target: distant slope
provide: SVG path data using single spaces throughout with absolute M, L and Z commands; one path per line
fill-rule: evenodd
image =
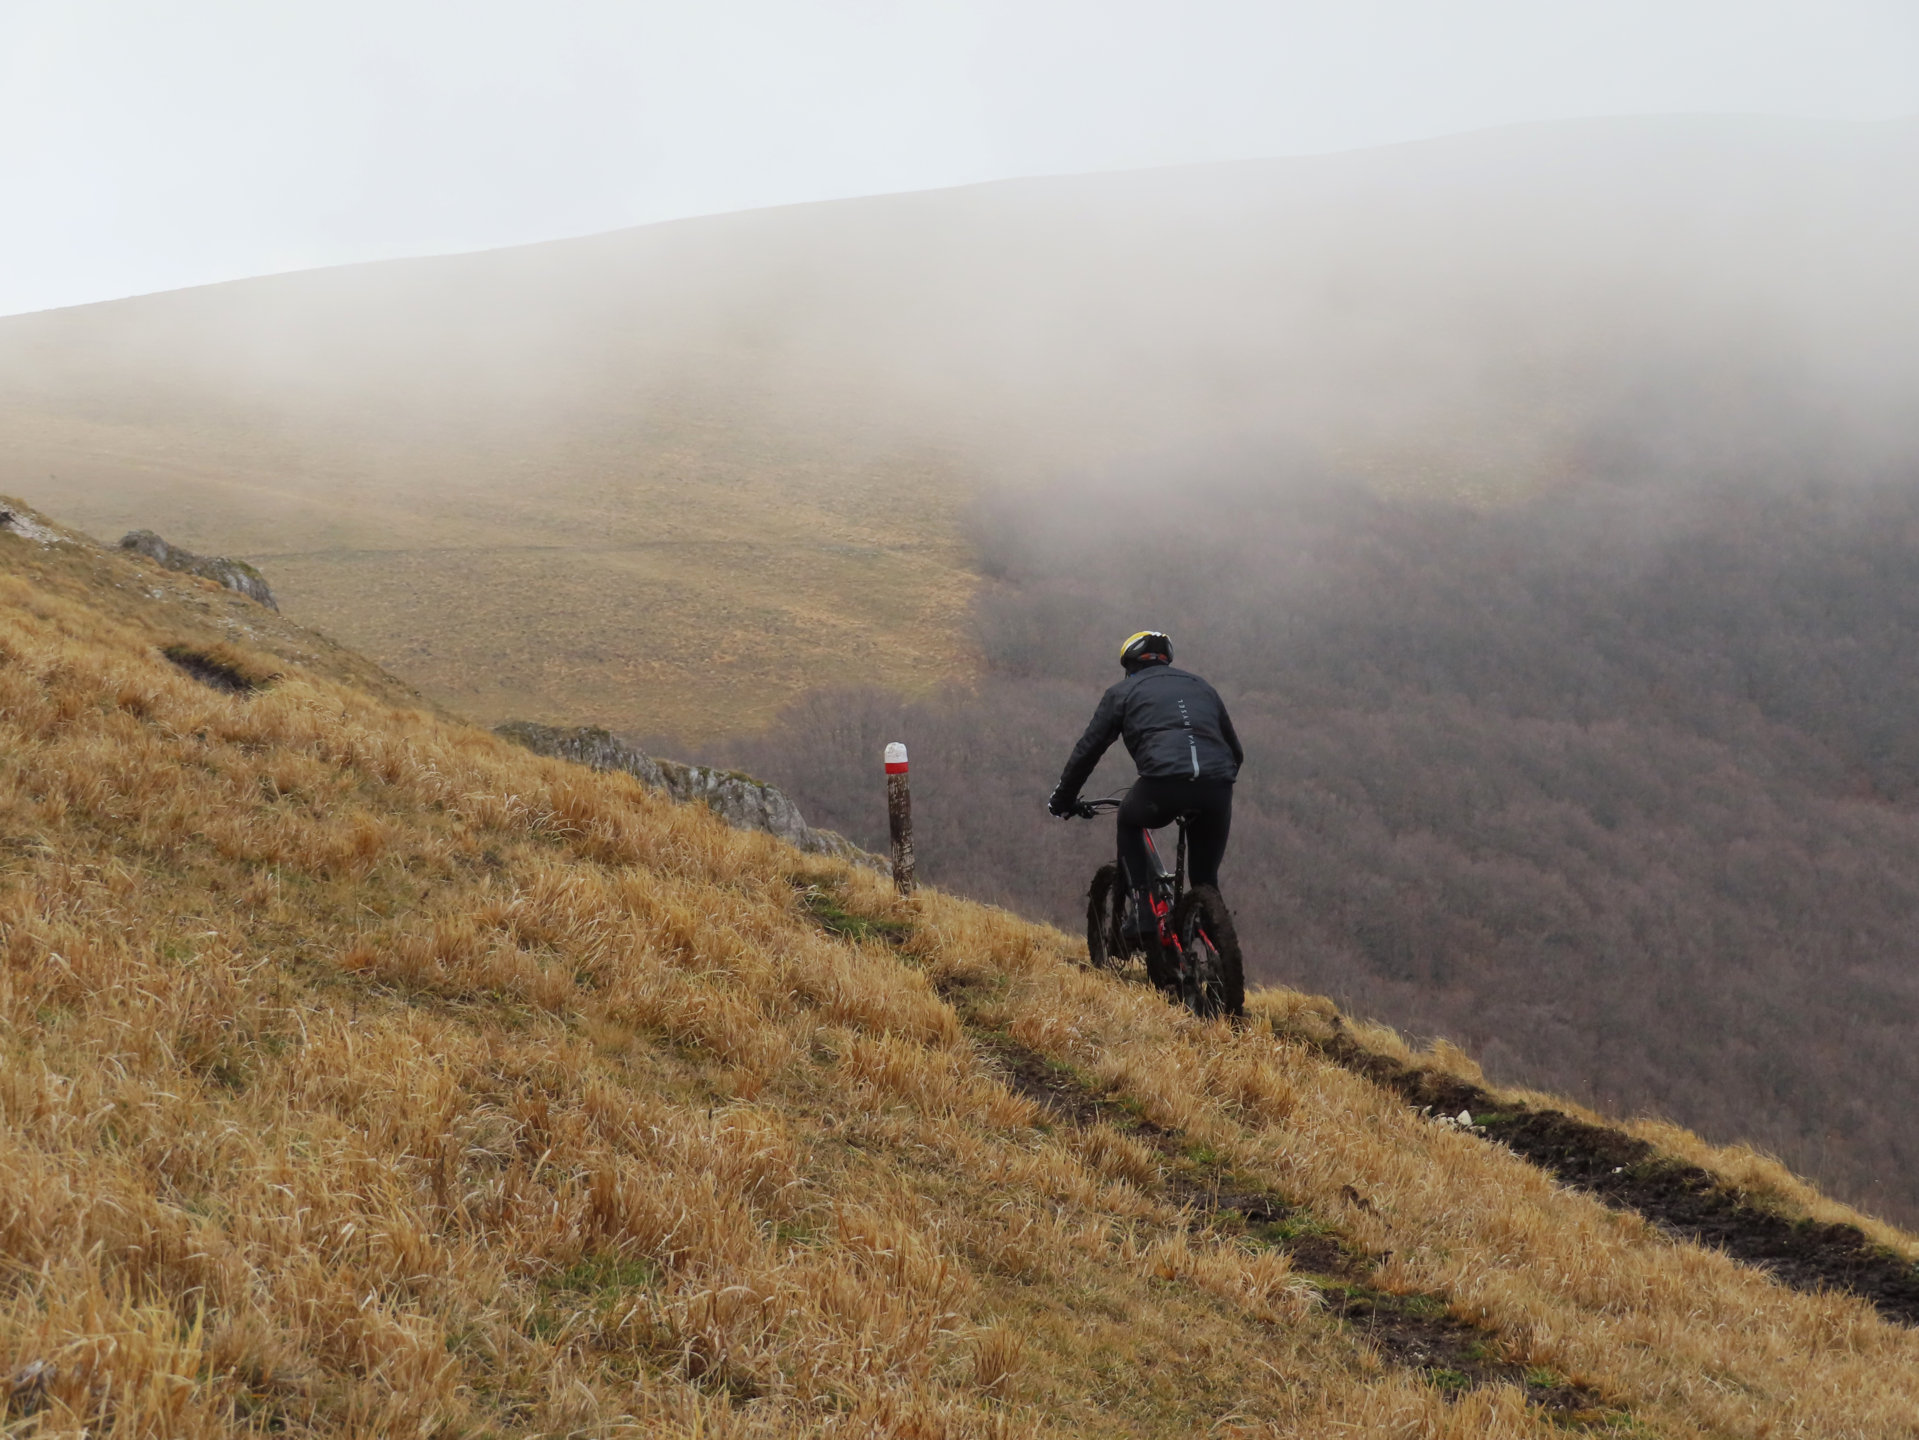
M 1082 971 L 1066 936 L 933 892 L 902 902 L 877 878 L 720 825 L 709 815 L 355 687 L 316 641 L 274 637 L 277 682 L 247 697 L 212 691 L 160 658 L 154 642 L 208 617 L 124 556 L 0 532 L 0 1191 L 0 1386 L 10 1427 L 95 1435 L 398 1434 L 993 1437 L 1404 1436 L 1907 1434 L 1919 1400 L 1919 1336 L 1847 1294 L 1804 1294 L 1572 1191 L 1480 1135 L 1426 1117 L 1306 1039 L 1338 1023 L 1324 1003 L 1270 991 L 1247 1029 L 1196 1025 L 1139 988 Z M 1784 1215 L 1849 1218 L 1757 1162 L 1701 1152 L 1744 1173 Z M 1908 1264 L 1919 1240 L 1874 1228 Z
M 783 698 L 827 682 L 919 689 L 977 667 L 966 607 L 977 585 L 959 516 L 983 485 L 1039 486 L 1129 456 L 1176 477 L 1191 454 L 1249 440 L 1389 487 L 1485 499 L 1532 491 L 1585 471 L 1596 445 L 1720 462 L 1839 429 L 1854 437 L 1910 426 L 1915 298 L 1907 264 L 1919 231 L 1919 126 L 1677 118 L 1532 126 L 1347 155 L 1031 181 L 726 216 L 508 251 L 283 276 L 0 321 L 0 484 L 55 505 L 98 533 L 161 523 L 184 544 L 256 560 L 291 607 L 464 712 L 702 735 L 763 724 Z
M 1223 881 L 1254 976 L 1328 993 L 1357 1013 L 1471 1046 L 1495 1076 L 1675 1118 L 1714 1138 L 1759 1142 L 1833 1191 L 1908 1223 L 1919 1217 L 1919 862 L 1919 450 L 1905 468 L 1874 479 L 1850 475 L 1845 454 L 1799 457 L 1688 485 L 1620 473 L 1489 511 L 1332 491 L 1267 494 L 1257 464 L 1190 479 L 1181 512 L 1142 532 L 1123 511 L 1052 530 L 1042 507 L 1009 507 L 984 550 L 999 578 L 982 614 L 985 679 L 917 702 L 867 692 L 814 696 L 769 730 L 707 754 L 778 783 L 812 818 L 870 846 L 885 843 L 869 758 L 894 738 L 912 747 L 920 872 L 943 886 L 1061 924 L 1075 925 L 1094 864 L 1111 852 L 1112 828 L 1053 822 L 1042 806 L 1099 694 L 1116 677 L 1115 642 L 1147 617 L 1172 631 L 1176 657 L 1221 688 L 1246 748 Z M 1130 783 L 1131 763 L 1116 745 L 1089 795 Z
M 489 720 L 523 715 L 686 734 L 762 724 L 779 702 L 821 677 L 919 690 L 972 667 L 965 615 L 974 587 L 954 516 L 965 489 L 940 458 L 819 439 L 750 414 L 734 419 L 688 413 L 670 399 L 608 433 L 503 430 L 487 418 L 429 417 L 445 431 L 399 439 L 366 434 L 354 405 L 335 417 L 294 416 L 269 405 L 250 418 L 199 414 L 195 398 L 151 405 L 138 386 L 87 400 L 110 418 L 56 411 L 39 397 L 0 403 L 0 477 L 103 534 L 157 524 L 182 543 L 244 555 L 264 569 L 289 612 L 351 640 L 442 701 Z

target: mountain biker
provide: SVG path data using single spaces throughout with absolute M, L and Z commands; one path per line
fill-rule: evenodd
M 1114 739 L 1122 737 L 1139 773 L 1117 813 L 1118 857 L 1134 903 L 1128 907 L 1128 930 L 1136 934 L 1152 930 L 1147 900 L 1155 873 L 1147 854 L 1146 833 L 1185 816 L 1191 884 L 1215 887 L 1230 832 L 1233 786 L 1245 755 L 1218 692 L 1200 677 L 1173 667 L 1171 639 L 1163 632 L 1140 631 L 1125 640 L 1119 657 L 1126 676 L 1105 692 L 1047 804 L 1050 813 L 1062 819 L 1081 814 L 1079 792 Z

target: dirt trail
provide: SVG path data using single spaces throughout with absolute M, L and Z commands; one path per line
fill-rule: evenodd
M 1896 1324 L 1919 1325 L 1919 1265 L 1876 1244 L 1857 1227 L 1783 1215 L 1703 1168 L 1678 1159 L 1618 1129 L 1585 1122 L 1558 1110 L 1503 1100 L 1472 1082 L 1364 1048 L 1336 1015 L 1329 1035 L 1270 1021 L 1275 1035 L 1302 1043 L 1422 1109 L 1445 1116 L 1470 1111 L 1474 1130 L 1612 1207 L 1636 1212 L 1675 1238 L 1714 1247 L 1800 1291 L 1837 1290 L 1859 1296 Z M 1631 1424 L 1630 1417 L 1590 1388 L 1507 1361 L 1497 1333 L 1452 1313 L 1444 1296 L 1387 1292 L 1369 1283 L 1380 1263 L 1324 1220 L 1186 1143 L 1184 1135 L 1140 1118 L 1122 1096 L 1107 1094 L 1079 1074 L 977 1023 L 962 986 L 947 993 L 980 1047 L 993 1058 L 1011 1088 L 1037 1102 L 1057 1123 L 1081 1130 L 1105 1123 L 1154 1149 L 1166 1163 L 1159 1183 L 1167 1200 L 1192 1214 L 1195 1225 L 1281 1250 L 1320 1291 L 1328 1312 L 1363 1329 L 1384 1360 L 1418 1370 L 1434 1384 L 1462 1390 L 1498 1381 L 1515 1385 L 1553 1419 L 1579 1427 Z M 839 917 L 815 911 L 815 918 L 833 933 L 855 933 Z
M 970 1027 L 979 1045 L 996 1061 L 1009 1087 L 1039 1104 L 1059 1124 L 1080 1130 L 1107 1124 L 1156 1150 L 1167 1163 L 1160 1182 L 1166 1199 L 1192 1214 L 1196 1225 L 1279 1249 L 1291 1258 L 1295 1272 L 1315 1283 L 1328 1313 L 1362 1330 L 1384 1360 L 1419 1371 L 1432 1384 L 1458 1391 L 1498 1382 L 1514 1385 L 1553 1420 L 1578 1427 L 1604 1426 L 1625 1420 L 1624 1412 L 1593 1390 L 1553 1374 L 1505 1360 L 1497 1332 L 1455 1316 L 1442 1295 L 1390 1293 L 1369 1283 L 1381 1257 L 1367 1255 L 1324 1221 L 1210 1157 L 1194 1155 L 1181 1133 L 1139 1118 L 1116 1097 L 1102 1095 L 1077 1075 L 1000 1034 Z
M 1793 1218 L 1771 1210 L 1703 1168 L 1661 1153 L 1653 1145 L 1616 1129 L 1590 1124 L 1558 1111 L 1502 1101 L 1488 1091 L 1456 1077 L 1367 1050 L 1341 1025 L 1328 1037 L 1281 1030 L 1288 1038 L 1306 1041 L 1326 1057 L 1399 1094 L 1409 1103 L 1447 1116 L 1469 1111 L 1476 1131 L 1505 1145 L 1570 1187 L 1589 1193 L 1615 1208 L 1634 1211 L 1675 1237 L 1723 1250 L 1729 1256 L 1767 1271 L 1780 1283 L 1801 1291 L 1841 1290 L 1868 1300 L 1887 1320 L 1919 1326 L 1919 1265 L 1875 1244 L 1858 1227 Z
M 1630 1413 L 1595 1390 L 1546 1370 L 1512 1362 L 1496 1331 L 1453 1314 L 1445 1296 L 1393 1293 L 1369 1283 L 1384 1257 L 1369 1255 L 1333 1225 L 1229 1167 L 1219 1156 L 1187 1144 L 1183 1134 L 1145 1119 L 1120 1097 L 980 1022 L 963 981 L 940 987 L 978 1047 L 995 1063 L 1008 1087 L 1038 1104 L 1054 1123 L 1080 1132 L 1105 1124 L 1154 1149 L 1165 1163 L 1158 1182 L 1164 1198 L 1193 1217 L 1193 1226 L 1275 1248 L 1290 1257 L 1294 1271 L 1316 1286 L 1327 1313 L 1360 1330 L 1385 1362 L 1415 1370 L 1429 1382 L 1452 1392 L 1503 1382 L 1520 1389 L 1553 1423 L 1588 1431 L 1634 1426 Z M 796 876 L 802 903 L 822 929 L 841 938 L 876 939 L 899 948 L 910 935 L 910 927 L 845 911 L 830 888 Z

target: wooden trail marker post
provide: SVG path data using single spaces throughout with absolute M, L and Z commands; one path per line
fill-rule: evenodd
M 886 746 L 884 754 L 892 867 L 895 884 L 902 895 L 911 894 L 915 887 L 915 860 L 912 840 L 907 747 L 901 742 L 892 742 Z

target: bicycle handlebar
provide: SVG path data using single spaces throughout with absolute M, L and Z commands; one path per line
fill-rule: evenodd
M 1077 803 L 1075 811 L 1079 818 L 1091 819 L 1103 811 L 1117 810 L 1123 802 L 1122 797 L 1105 797 L 1092 800 L 1083 800 Z

